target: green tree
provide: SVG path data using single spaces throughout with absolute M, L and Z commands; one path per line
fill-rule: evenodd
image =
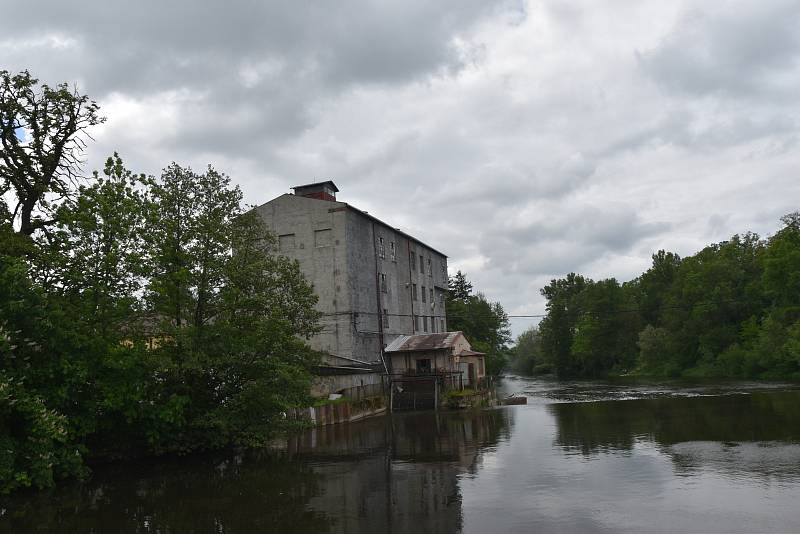
M 54 88 L 41 84 L 26 71 L 13 75 L 3 69 L 0 73 L 0 193 L 13 192 L 15 203 L 10 219 L 19 221 L 19 233 L 30 236 L 39 229 L 45 230 L 55 222 L 55 211 L 59 201 L 72 195 L 80 174 L 81 156 L 89 128 L 103 122 L 96 103 L 63 82 Z
M 524 374 L 542 374 L 552 372 L 552 368 L 544 359 L 542 351 L 541 336 L 537 327 L 533 325 L 517 337 L 515 344 L 510 356 L 510 364 L 512 369 L 517 372 Z

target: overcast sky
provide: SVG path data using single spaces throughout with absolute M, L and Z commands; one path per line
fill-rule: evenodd
M 542 313 L 545 304 L 538 290 L 552 278 L 574 271 L 596 278 L 632 279 L 650 265 L 650 255 L 661 247 L 688 256 L 709 243 L 749 230 L 768 236 L 779 227 L 779 216 L 800 209 L 800 1 L 550 0 L 526 3 L 482 0 L 367 2 L 227 2 L 99 1 L 84 9 L 75 2 L 27 2 L 0 0 L 0 69 L 28 70 L 47 83 L 70 81 L 99 102 L 108 123 L 95 129 L 86 171 L 101 167 L 106 156 L 117 149 L 132 170 L 155 175 L 172 160 L 201 169 L 210 163 L 241 185 L 248 203 L 261 204 L 299 184 L 332 178 L 341 190 L 338 198 L 402 228 L 449 255 L 451 272 L 461 268 L 491 300 L 499 300 L 510 314 Z M 515 335 L 532 322 L 520 319 L 513 322 Z

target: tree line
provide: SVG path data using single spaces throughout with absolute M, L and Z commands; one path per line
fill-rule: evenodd
M 800 213 L 796 212 L 782 217 L 783 226 L 766 240 L 750 232 L 710 246 L 686 258 L 662 250 L 652 256 L 652 266 L 638 278 L 621 284 L 614 279 L 595 281 L 574 273 L 552 281 L 540 291 L 547 300 L 546 315 L 539 324 L 520 335 L 514 348 L 513 367 L 518 371 L 528 373 L 554 373 L 561 377 L 599 377 L 611 374 L 634 374 L 668 377 L 725 377 L 775 379 L 800 379 Z
M 276 432 L 289 426 L 283 411 L 308 401 L 311 369 L 318 357 L 304 342 L 317 331 L 316 297 L 295 263 L 277 254 L 275 242 L 256 214 L 242 204 L 242 193 L 229 177 L 209 166 L 201 173 L 173 162 L 157 177 L 133 173 L 116 153 L 90 178 L 81 178 L 81 155 L 91 128 L 103 122 L 96 103 L 65 84 L 49 88 L 25 72 L 14 75 L 0 70 L 0 385 L 0 494 L 26 487 L 44 488 L 63 478 L 84 476 L 91 460 L 265 443 Z

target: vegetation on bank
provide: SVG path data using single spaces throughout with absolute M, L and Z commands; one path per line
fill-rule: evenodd
M 64 84 L 54 88 L 41 85 L 27 73 L 13 75 L 0 70 L 0 401 L 0 494 L 27 487 L 51 487 L 57 479 L 86 475 L 87 457 L 124 457 L 146 454 L 178 453 L 236 445 L 260 445 L 289 423 L 282 416 L 287 408 L 309 403 L 310 369 L 318 357 L 302 340 L 317 331 L 316 297 L 295 263 L 277 254 L 274 241 L 256 215 L 242 207 L 242 193 L 227 176 L 210 167 L 201 174 L 172 162 L 159 177 L 138 175 L 126 169 L 118 154 L 108 159 L 104 170 L 88 179 L 80 178 L 80 155 L 91 127 L 102 122 L 97 105 Z
M 463 331 L 474 350 L 485 353 L 486 374 L 494 376 L 498 376 L 507 365 L 510 352 L 509 345 L 511 338 L 508 316 L 499 302 L 489 302 L 482 293 L 473 294 L 473 286 L 460 270 L 449 278 L 446 308 L 448 331 Z
M 620 284 L 614 279 L 595 281 L 573 273 L 553 281 L 540 291 L 547 298 L 547 314 L 540 324 L 519 335 L 511 363 L 515 370 L 526 373 L 554 372 L 560 377 L 597 377 L 609 374 L 635 374 L 668 377 L 716 377 L 782 379 L 800 379 L 800 213 L 795 212 L 782 218 L 783 227 L 767 240 L 755 234 L 734 235 L 730 240 L 708 246 L 696 254 L 685 258 L 663 250 L 654 255 L 651 268 L 634 280 Z

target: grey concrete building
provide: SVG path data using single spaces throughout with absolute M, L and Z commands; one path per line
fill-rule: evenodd
M 324 330 L 311 340 L 312 347 L 338 359 L 353 359 L 363 362 L 382 361 L 383 349 L 398 336 L 447 331 L 445 312 L 445 293 L 447 286 L 447 259 L 446 255 L 368 213 L 336 199 L 337 187 L 332 181 L 293 187 L 294 194 L 284 194 L 256 208 L 269 229 L 278 237 L 280 253 L 299 261 L 301 270 L 314 287 L 319 299 L 318 308 L 323 314 L 321 323 Z

